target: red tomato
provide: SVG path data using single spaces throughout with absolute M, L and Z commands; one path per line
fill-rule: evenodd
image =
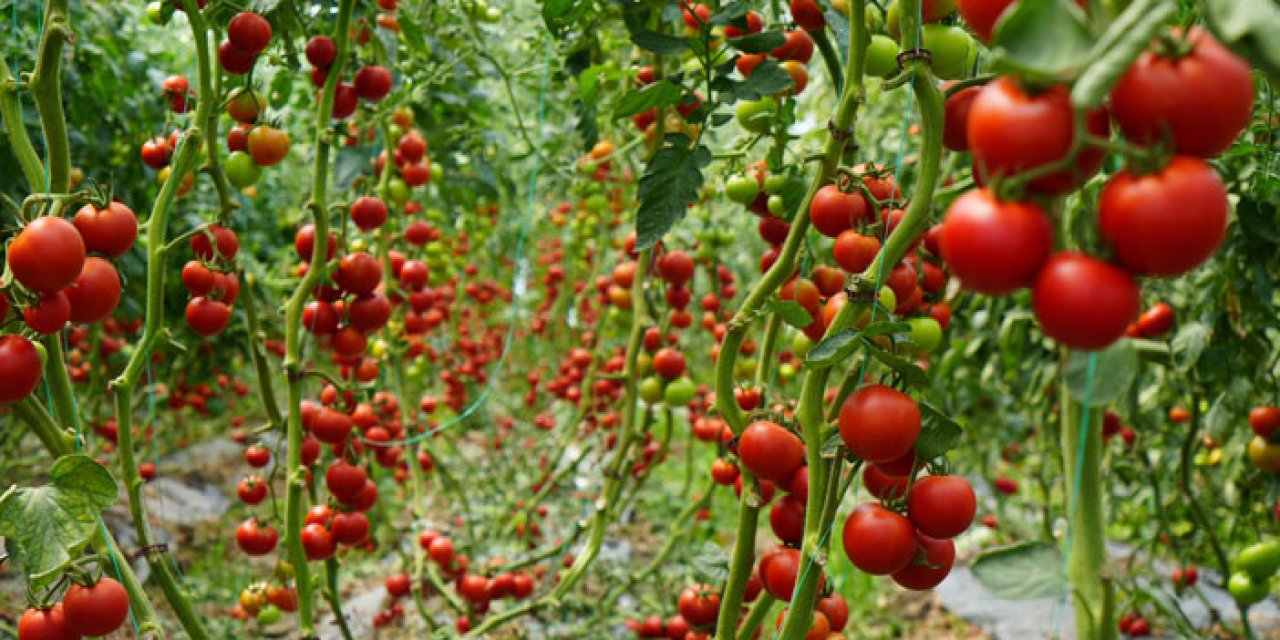
M 702 627 L 715 622 L 720 606 L 720 596 L 710 585 L 694 585 L 684 589 L 678 596 L 678 609 L 680 614 L 688 624 L 694 627 Z
M 974 99 L 981 90 L 981 86 L 969 86 L 954 93 L 946 99 L 943 134 L 943 143 L 945 147 L 953 151 L 962 152 L 969 150 L 967 131 L 970 109 Z
M 893 500 L 905 498 L 907 492 L 907 488 L 910 483 L 910 475 L 899 476 L 886 473 L 879 465 L 872 463 L 867 463 L 863 470 L 863 483 L 870 494 L 881 500 Z
M 1170 135 L 1177 153 L 1207 158 L 1217 155 L 1228 148 L 1249 123 L 1253 113 L 1254 83 L 1250 65 L 1227 49 L 1201 28 L 1194 28 L 1186 35 L 1192 50 L 1182 57 L 1166 57 L 1152 50 L 1145 51 L 1126 71 L 1111 93 L 1112 112 L 1125 136 L 1138 144 L 1155 144 Z
M 1030 285 L 1049 256 L 1053 243 L 1053 230 L 1047 215 L 1039 206 L 1031 202 L 999 202 L 988 189 L 976 189 L 967 192 L 951 204 L 945 215 L 942 229 L 941 250 L 943 258 L 952 272 L 966 288 L 988 295 L 1003 295 Z
M 57 603 L 50 608 L 44 610 L 33 608 L 26 610 L 19 620 L 17 630 L 19 640 L 78 640 L 81 635 L 72 628 L 67 620 L 63 604 Z
M 908 519 L 875 503 L 866 503 L 856 508 L 845 521 L 842 536 L 844 548 L 851 562 L 862 571 L 875 575 L 886 575 L 895 573 L 907 567 L 915 556 L 917 545 L 913 526 Z
M 42 364 L 39 352 L 30 340 L 15 334 L 0 336 L 0 403 L 7 403 L 19 401 L 31 394 L 39 383 L 42 373 Z
M 855 223 L 867 216 L 867 202 L 860 192 L 844 193 L 833 183 L 820 188 L 813 198 L 809 208 L 811 224 L 822 234 L 834 238 L 844 231 L 851 229 Z
M 265 555 L 274 549 L 278 540 L 278 534 L 270 524 L 262 525 L 254 518 L 250 518 L 240 525 L 236 532 L 237 545 L 247 554 L 253 556 Z
M 72 223 L 57 217 L 39 217 L 25 226 L 8 246 L 8 259 L 10 271 L 15 279 L 27 288 L 40 293 L 57 291 L 73 283 L 80 274 L 85 260 L 85 246 L 80 234 Z
M 1058 85 L 1038 93 L 1028 93 L 1012 76 L 1001 76 L 984 87 L 974 99 L 970 109 L 967 136 L 973 155 L 978 178 L 985 180 L 995 176 L 1008 176 L 1060 160 L 1068 153 L 1075 137 L 1074 114 L 1066 86 Z M 1077 157 L 1074 167 L 1043 176 L 1031 182 L 1029 186 L 1035 193 L 1060 194 L 1072 191 L 1100 169 L 1105 154 L 1098 148 L 1086 148 Z M 1106 112 L 1100 109 L 1086 115 L 1086 133 L 1103 138 L 1107 137 L 1109 128 Z
M 333 555 L 336 549 L 335 543 L 330 533 L 323 525 L 315 524 L 304 525 L 301 535 L 301 540 L 306 556 L 309 561 L 325 560 Z
M 831 594 L 818 600 L 816 607 L 828 620 L 831 632 L 839 632 L 843 630 L 848 621 L 850 610 L 847 602 L 841 594 L 833 591 Z
M 76 282 L 63 290 L 69 304 L 70 321 L 81 323 L 93 323 L 102 321 L 113 313 L 121 297 L 121 284 L 118 272 L 110 262 L 97 256 L 87 258 L 82 271 Z
M 109 634 L 121 626 L 129 615 L 129 597 L 124 587 L 117 581 L 108 577 L 103 577 L 95 584 L 87 587 L 75 583 L 67 590 L 62 602 L 68 625 L 81 635 L 90 636 L 101 636 Z
M 356 93 L 359 97 L 369 101 L 379 101 L 389 93 L 392 87 L 393 79 L 389 70 L 381 66 L 371 65 L 363 67 L 357 71 L 354 77 L 354 86 Z
M 883 462 L 892 460 L 908 452 L 914 445 L 921 428 L 921 414 L 918 406 L 909 396 L 884 385 L 867 385 L 848 397 L 840 409 L 839 424 L 842 438 L 853 453 L 868 462 Z
M 31 329 L 40 334 L 45 335 L 56 333 L 62 330 L 70 319 L 71 311 L 70 303 L 66 295 L 61 291 L 43 293 L 36 305 L 26 307 L 22 311 L 23 320 Z
M 945 579 L 953 565 L 955 557 L 954 542 L 949 539 L 935 539 L 917 531 L 916 536 L 918 551 L 912 563 L 903 569 L 893 574 L 893 580 L 902 587 L 914 590 L 926 590 L 934 587 Z
M 1272 406 L 1257 406 L 1250 410 L 1248 418 L 1251 429 L 1258 435 L 1264 438 L 1268 438 L 1278 429 L 1280 429 L 1280 407 Z
M 112 202 L 107 208 L 99 209 L 91 204 L 84 205 L 73 218 L 73 224 L 82 237 L 87 252 L 101 253 L 109 258 L 116 258 L 127 252 L 135 241 L 138 227 L 136 216 L 132 210 L 122 203 Z
M 690 281 L 694 275 L 695 265 L 693 259 L 686 253 L 682 251 L 670 251 L 662 256 L 658 261 L 658 271 L 662 278 L 672 285 L 681 286 Z
M 1137 324 L 1141 337 L 1154 338 L 1165 334 L 1172 330 L 1175 322 L 1174 310 L 1168 303 L 1160 302 L 1141 314 L 1138 319 Z
M 750 424 L 742 433 L 738 445 L 738 454 L 744 465 L 760 478 L 778 483 L 786 483 L 804 462 L 804 447 L 797 436 L 776 423 L 768 421 L 758 421 Z
M 686 364 L 685 356 L 678 350 L 671 348 L 663 348 L 654 355 L 653 360 L 653 367 L 656 373 L 664 379 L 671 380 L 681 376 L 685 372 Z
M 881 244 L 877 238 L 863 235 L 852 229 L 848 229 L 840 233 L 836 238 L 832 248 L 833 259 L 840 268 L 851 274 L 860 275 L 869 267 L 880 250 Z
M 210 337 L 221 332 L 230 321 L 231 313 L 231 308 L 222 302 L 200 296 L 191 299 L 186 307 L 185 316 L 187 322 L 193 331 L 204 337 Z
M 251 54 L 256 55 L 266 49 L 272 36 L 272 30 L 268 21 L 259 14 L 251 12 L 241 12 L 233 17 L 227 25 L 227 39 L 236 47 Z
M 964 477 L 953 475 L 920 477 L 912 486 L 907 497 L 908 516 L 917 529 L 933 538 L 951 538 L 963 533 L 971 524 L 976 514 L 976 496 L 969 482 Z
M 826 25 L 826 20 L 822 9 L 815 0 L 791 0 L 790 5 L 791 14 L 796 24 L 809 31 L 822 31 Z
M 770 522 L 773 532 L 782 542 L 794 545 L 800 544 L 803 539 L 805 503 L 793 495 L 788 495 L 774 504 L 770 512 Z
M 1081 350 L 1096 350 L 1108 346 L 1122 336 L 1140 308 L 1140 292 L 1137 282 L 1124 270 L 1080 253 L 1064 252 L 1052 256 L 1042 270 L 1033 287 L 1033 308 L 1036 316 L 1046 334 L 1068 347 Z
M 1113 175 L 1101 192 L 1098 208 L 1100 233 L 1113 247 L 1118 262 L 1137 275 L 1168 277 L 1180 275 L 1201 264 L 1216 250 L 1226 233 L 1228 206 L 1226 188 L 1214 169 L 1202 160 L 1188 156 L 1177 156 L 1159 172 L 1140 176 L 1125 170 Z
M 382 274 L 382 267 L 377 258 L 366 252 L 361 251 L 351 253 L 345 256 L 340 260 L 338 269 L 334 275 L 334 282 L 346 292 L 357 296 L 372 293 L 381 282 Z

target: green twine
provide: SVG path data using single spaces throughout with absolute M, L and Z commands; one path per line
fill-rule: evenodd
M 1089 433 L 1089 423 L 1093 388 L 1098 360 L 1097 352 L 1090 354 L 1087 362 L 1085 396 L 1082 407 L 1077 444 L 1076 464 L 1073 475 L 1072 491 L 1068 505 L 1067 526 L 1064 542 L 1067 552 L 1063 553 L 1061 569 L 1064 579 L 1068 572 L 1074 527 L 1070 525 L 1075 513 L 1082 482 L 1082 474 Z M 1060 625 L 1060 612 L 1065 602 L 1070 589 L 1065 589 L 1062 597 L 1054 603 L 1053 614 L 1053 628 L 1058 629 Z

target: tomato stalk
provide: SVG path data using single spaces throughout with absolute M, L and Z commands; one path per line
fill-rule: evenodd
M 303 519 L 303 490 L 306 484 L 307 470 L 301 463 L 302 428 L 301 421 L 301 407 L 304 377 L 301 359 L 301 319 L 303 308 L 312 291 L 319 285 L 327 264 L 328 210 L 326 204 L 332 134 L 330 130 L 335 90 L 348 56 L 350 23 L 355 0 L 340 0 L 338 14 L 332 33 L 336 46 L 336 57 L 323 85 L 316 111 L 315 151 L 310 199 L 308 205 L 316 237 L 309 268 L 288 302 L 285 311 L 285 329 L 286 353 L 283 365 L 288 384 L 286 521 L 284 542 L 295 573 L 299 604 L 297 612 L 300 635 L 314 636 L 313 605 L 313 587 L 301 538 Z
M 1105 529 L 1106 519 L 1103 506 L 1101 411 L 1088 409 L 1071 397 L 1064 381 L 1060 390 L 1062 446 L 1064 477 L 1069 480 L 1079 478 L 1077 487 L 1069 488 L 1068 512 L 1071 534 L 1069 553 L 1068 578 L 1075 601 L 1076 628 L 1082 637 L 1113 640 L 1117 637 L 1117 623 L 1112 616 L 1105 615 L 1104 604 L 1111 586 L 1105 546 Z M 1088 411 L 1087 424 L 1080 428 L 1083 411 Z
M 0 114 L 9 133 L 10 146 L 31 189 L 36 190 L 44 183 L 44 167 L 26 132 L 23 120 L 18 81 L 13 75 L 6 61 L 0 55 Z
M 749 640 L 755 637 L 761 625 L 772 613 L 778 600 L 766 591 L 762 591 L 750 608 L 739 629 L 736 636 L 737 640 Z

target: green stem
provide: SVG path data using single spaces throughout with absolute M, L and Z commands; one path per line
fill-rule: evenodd
M 737 625 L 741 611 L 741 605 L 754 562 L 759 510 L 762 500 L 757 479 L 744 465 L 740 465 L 742 488 L 735 539 L 725 588 L 721 596 L 721 602 L 716 627 L 716 640 L 733 640 L 737 635 Z
M 1093 629 L 1098 640 L 1115 640 L 1117 627 L 1116 621 L 1094 617 L 1094 613 L 1104 614 L 1106 591 L 1102 576 L 1107 564 L 1105 544 L 1105 516 L 1103 504 L 1102 465 L 1101 411 L 1087 409 L 1074 399 L 1063 382 L 1059 395 L 1061 406 L 1062 449 L 1064 477 L 1074 484 L 1078 477 L 1078 486 L 1068 488 L 1068 518 L 1071 534 L 1071 544 L 1069 549 L 1068 579 L 1075 598 L 1076 628 L 1080 630 Z M 1083 411 L 1088 411 L 1088 419 L 1083 432 L 1080 427 Z
M 8 130 L 11 146 L 30 188 L 36 190 L 43 186 L 44 168 L 26 130 L 22 117 L 22 109 L 17 79 L 13 75 L 5 60 L 0 55 L 0 113 Z
M 285 421 L 280 411 L 276 398 L 269 364 L 260 346 L 266 339 L 266 334 L 261 331 L 257 315 L 255 291 L 256 277 L 246 271 L 243 272 L 245 284 L 243 295 L 248 334 L 248 348 L 257 375 L 261 401 L 267 416 L 270 428 L 276 431 Z
M 61 91 L 62 47 L 71 40 L 72 34 L 67 13 L 69 0 L 49 0 L 46 4 L 43 19 L 44 27 L 35 68 L 30 78 L 29 87 L 37 109 L 44 135 L 46 159 L 44 175 L 48 193 L 66 193 L 69 184 L 70 166 L 69 144 Z
M 762 591 L 750 608 L 738 631 L 737 640 L 749 640 L 756 637 L 756 633 L 762 624 L 770 615 L 778 601 L 767 592 Z
M 285 330 L 286 352 L 284 366 L 288 390 L 285 530 L 284 543 L 295 572 L 299 601 L 297 614 L 300 636 L 314 636 L 313 591 L 305 551 L 301 542 L 304 495 L 307 472 L 301 461 L 302 426 L 301 415 L 304 376 L 301 360 L 301 318 L 304 305 L 324 274 L 327 259 L 328 209 L 326 205 L 331 141 L 330 129 L 335 90 L 348 56 L 350 22 L 356 0 L 339 0 L 337 20 L 331 33 L 336 45 L 337 54 L 321 92 L 315 115 L 315 151 L 310 199 L 307 206 L 311 214 L 316 239 L 308 270 L 286 305 L 285 316 Z

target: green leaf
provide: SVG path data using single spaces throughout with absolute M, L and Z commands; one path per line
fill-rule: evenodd
M 805 308 L 796 302 L 789 300 L 770 300 L 767 304 L 770 311 L 777 315 L 787 324 L 798 329 L 803 329 L 813 322 L 813 318 Z
M 645 29 L 638 29 L 631 32 L 631 40 L 633 44 L 640 48 L 650 52 L 662 55 L 668 55 L 682 52 L 689 47 L 688 41 L 683 38 L 660 33 Z
M 575 127 L 581 137 L 584 151 L 588 151 L 597 143 L 599 136 L 597 119 L 596 103 L 582 100 L 575 100 L 574 103 L 577 119 Z
M 713 25 L 725 25 L 737 23 L 741 26 L 745 27 L 745 17 L 749 11 L 747 4 L 743 2 L 731 2 L 721 7 L 720 10 L 710 16 L 706 23 Z
M 844 329 L 832 335 L 825 337 L 805 355 L 805 364 L 810 368 L 822 368 L 830 366 L 839 361 L 849 357 L 860 344 L 858 340 L 859 332 L 854 329 Z
M 1176 4 L 1160 0 L 1139 0 L 1129 5 L 1117 18 L 1095 44 L 1089 56 L 1090 62 L 1072 88 L 1072 104 L 1083 109 L 1094 109 L 1102 105 L 1113 87 L 1132 63 L 1158 33 L 1165 23 L 1176 11 Z
M 785 44 L 786 38 L 782 33 L 775 31 L 763 31 L 756 33 L 728 39 L 728 43 L 743 53 L 753 54 L 769 52 Z
M 1082 11 L 1069 0 L 1024 0 L 1005 13 L 996 26 L 993 43 L 993 71 L 1016 73 L 1028 79 L 1044 82 L 1060 81 L 1071 77 L 1088 63 L 1093 41 Z
M 1170 344 L 1173 357 L 1176 368 L 1181 371 L 1188 371 L 1193 368 L 1208 344 L 1212 332 L 1209 326 L 1201 322 L 1191 322 L 1180 327 Z
M 554 20 L 558 20 L 566 16 L 573 8 L 578 0 L 542 0 L 542 15 L 544 19 L 549 22 Z
M 668 140 L 676 140 L 675 144 L 666 146 L 659 150 L 650 161 L 638 186 L 639 207 L 637 213 L 637 249 L 642 250 L 653 246 L 686 214 L 689 203 L 696 200 L 703 181 L 702 168 L 711 162 L 712 154 L 704 145 L 691 150 L 684 136 L 670 136 Z
M 1032 541 L 998 548 L 980 553 L 973 562 L 971 570 L 977 580 L 986 590 L 999 597 L 1010 600 L 1026 600 L 1040 598 L 1060 597 L 1066 593 L 1066 577 L 1063 572 L 1061 552 L 1055 544 L 1042 541 Z
M 765 60 L 756 67 L 749 78 L 740 82 L 734 82 L 729 91 L 737 100 L 757 100 L 765 96 L 776 95 L 794 88 L 794 82 L 789 73 L 774 60 Z
M 666 81 L 659 81 L 638 89 L 629 91 L 620 98 L 613 111 L 613 118 L 625 118 L 643 112 L 655 107 L 664 107 L 677 104 L 685 92 L 682 86 Z
M 1137 375 L 1140 362 L 1138 352 L 1128 340 L 1122 339 L 1104 350 L 1096 352 L 1072 352 L 1066 364 L 1064 375 L 1067 390 L 1071 397 L 1088 406 L 1099 407 L 1108 405 L 1127 392 Z M 1091 377 L 1089 362 L 1092 357 L 1097 359 Z
M 931 382 L 927 373 L 916 364 L 883 349 L 869 339 L 864 338 L 863 342 L 873 356 L 901 376 L 908 385 L 920 388 L 926 388 L 930 386 Z
M 1223 42 L 1250 61 L 1256 67 L 1267 73 L 1274 80 L 1280 80 L 1280 38 L 1275 37 L 1280 31 L 1280 5 L 1270 0 L 1205 0 L 1206 17 L 1210 26 Z
M 892 321 L 882 321 L 871 323 L 861 330 L 861 335 L 869 337 L 883 335 L 892 335 L 900 333 L 907 333 L 911 331 L 911 326 L 908 322 Z
M 711 584 L 723 583 L 728 577 L 728 563 L 726 555 L 722 548 L 712 542 L 707 541 L 699 548 L 690 560 L 691 567 L 700 582 Z
M 915 449 L 918 459 L 925 460 L 931 460 L 943 455 L 952 449 L 959 443 L 963 430 L 959 424 L 928 402 L 920 401 L 919 406 L 922 413 L 922 428 L 915 445 Z
M 838 429 L 834 429 L 832 433 L 827 437 L 821 449 L 821 453 L 822 457 L 827 458 L 834 457 L 839 451 L 844 444 L 843 438 L 840 434 Z
M 105 468 L 87 455 L 75 454 L 61 457 L 51 466 L 48 486 L 10 489 L 0 500 L 0 532 L 15 563 L 25 571 L 32 589 L 38 589 L 56 579 L 62 570 L 83 550 L 100 526 L 101 511 L 115 503 L 118 497 L 116 482 Z

